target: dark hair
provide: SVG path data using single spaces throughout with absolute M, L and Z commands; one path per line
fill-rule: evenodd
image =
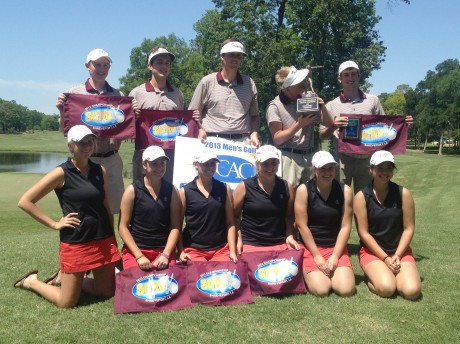
M 149 61 L 148 59 L 151 54 L 155 52 L 159 49 L 162 48 L 167 49 L 162 45 L 160 43 L 160 45 L 153 47 L 147 54 L 147 64 L 150 65 L 152 61 Z
M 237 38 L 229 38 L 225 40 L 224 40 L 221 45 L 220 48 L 221 49 L 228 43 L 233 42 L 237 42 L 241 43 L 241 41 Z

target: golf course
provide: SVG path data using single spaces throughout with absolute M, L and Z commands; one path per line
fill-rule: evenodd
M 395 182 L 408 188 L 413 193 L 416 209 L 416 221 L 415 234 L 411 245 L 422 280 L 422 295 L 416 302 L 408 301 L 399 296 L 387 299 L 378 297 L 369 291 L 357 257 L 359 242 L 354 226 L 349 242 L 349 249 L 356 278 L 357 294 L 347 299 L 333 295 L 319 299 L 309 294 L 255 297 L 255 303 L 250 305 L 220 307 L 198 306 L 190 309 L 167 312 L 113 315 L 113 299 L 99 300 L 83 295 L 78 307 L 69 310 L 59 309 L 44 299 L 28 291 L 13 288 L 13 282 L 28 270 L 37 269 L 42 280 L 58 269 L 59 234 L 39 224 L 17 207 L 18 200 L 24 192 L 44 175 L 39 173 L 5 172 L 0 174 L 0 239 L 2 247 L 0 255 L 3 266 L 0 281 L 0 343 L 156 343 L 417 343 L 459 343 L 460 313 L 460 224 L 460 156 L 442 156 L 409 150 L 406 154 L 396 156 Z M 67 152 L 66 141 L 59 132 L 37 132 L 29 134 L 0 135 L 0 151 L 19 152 Z M 37 203 L 45 212 L 56 219 L 61 217 L 58 198 L 52 193 Z M 124 162 L 125 186 L 130 184 L 131 159 L 134 147 L 133 142 L 123 142 L 120 153 Z M 122 241 L 118 238 L 119 249 Z

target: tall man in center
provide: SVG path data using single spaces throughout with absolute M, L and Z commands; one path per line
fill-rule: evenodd
M 201 126 L 198 138 L 204 140 L 209 136 L 216 136 L 221 138 L 252 145 L 258 147 L 260 143 L 258 133 L 260 121 L 258 110 L 258 95 L 254 81 L 248 76 L 240 73 L 239 68 L 246 53 L 243 44 L 236 39 L 231 38 L 224 41 L 221 46 L 220 55 L 222 66 L 218 71 L 203 77 L 197 86 L 189 106 L 190 110 L 199 111 Z

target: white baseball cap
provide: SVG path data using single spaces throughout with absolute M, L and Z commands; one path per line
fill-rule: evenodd
M 372 153 L 374 154 L 371 157 L 370 162 L 371 166 L 375 166 L 379 165 L 384 162 L 390 162 L 394 164 L 394 158 L 393 154 L 388 151 L 382 150 Z
M 150 64 L 151 63 L 153 58 L 157 56 L 162 54 L 166 54 L 166 55 L 170 56 L 171 62 L 175 60 L 175 55 L 169 52 L 167 49 L 159 47 L 156 51 L 155 51 L 150 54 L 149 53 L 148 60 L 148 64 Z
M 96 137 L 95 136 L 95 135 L 89 128 L 84 125 L 75 125 L 68 131 L 67 136 L 68 142 L 79 142 L 84 138 L 89 135 Z
M 339 77 L 343 71 L 349 68 L 353 68 L 359 71 L 359 68 L 356 62 L 349 60 L 350 61 L 346 61 L 341 64 L 340 64 L 338 72 Z
M 112 62 L 112 61 L 108 54 L 105 50 L 98 48 L 93 50 L 87 55 L 86 62 L 87 63 L 89 63 L 91 61 L 95 61 L 102 57 L 105 57 L 111 64 Z
M 217 160 L 217 162 L 220 162 L 215 152 L 211 149 L 209 149 L 205 148 L 197 152 L 195 156 L 194 157 L 194 162 L 196 162 L 201 163 L 199 164 L 205 163 L 210 160 Z
M 281 88 L 284 89 L 290 86 L 296 85 L 303 81 L 308 75 L 309 71 L 308 69 L 304 69 L 298 70 L 293 66 L 292 65 L 289 73 L 283 83 Z
M 236 41 L 232 41 L 224 45 L 221 49 L 220 54 L 230 53 L 234 52 L 238 53 L 242 53 L 243 55 L 247 55 L 245 51 L 244 47 L 242 43 Z
M 165 154 L 164 150 L 161 147 L 157 146 L 148 146 L 144 151 L 142 155 L 142 161 L 153 161 L 157 159 L 163 157 L 167 159 L 165 160 L 170 160 Z
M 262 163 L 272 158 L 276 159 L 280 162 L 280 152 L 278 149 L 271 145 L 264 145 L 257 149 L 256 154 L 255 160 L 260 163 Z
M 331 153 L 330 153 L 326 151 L 318 151 L 313 155 L 312 160 L 312 165 L 316 168 L 320 168 L 328 164 L 332 163 L 337 164 L 337 163 Z

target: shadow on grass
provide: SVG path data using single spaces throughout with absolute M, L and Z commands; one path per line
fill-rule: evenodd
M 102 303 L 106 301 L 111 298 L 98 298 L 82 292 L 80 299 L 76 307 L 80 308 L 83 307 L 95 305 L 99 303 Z

